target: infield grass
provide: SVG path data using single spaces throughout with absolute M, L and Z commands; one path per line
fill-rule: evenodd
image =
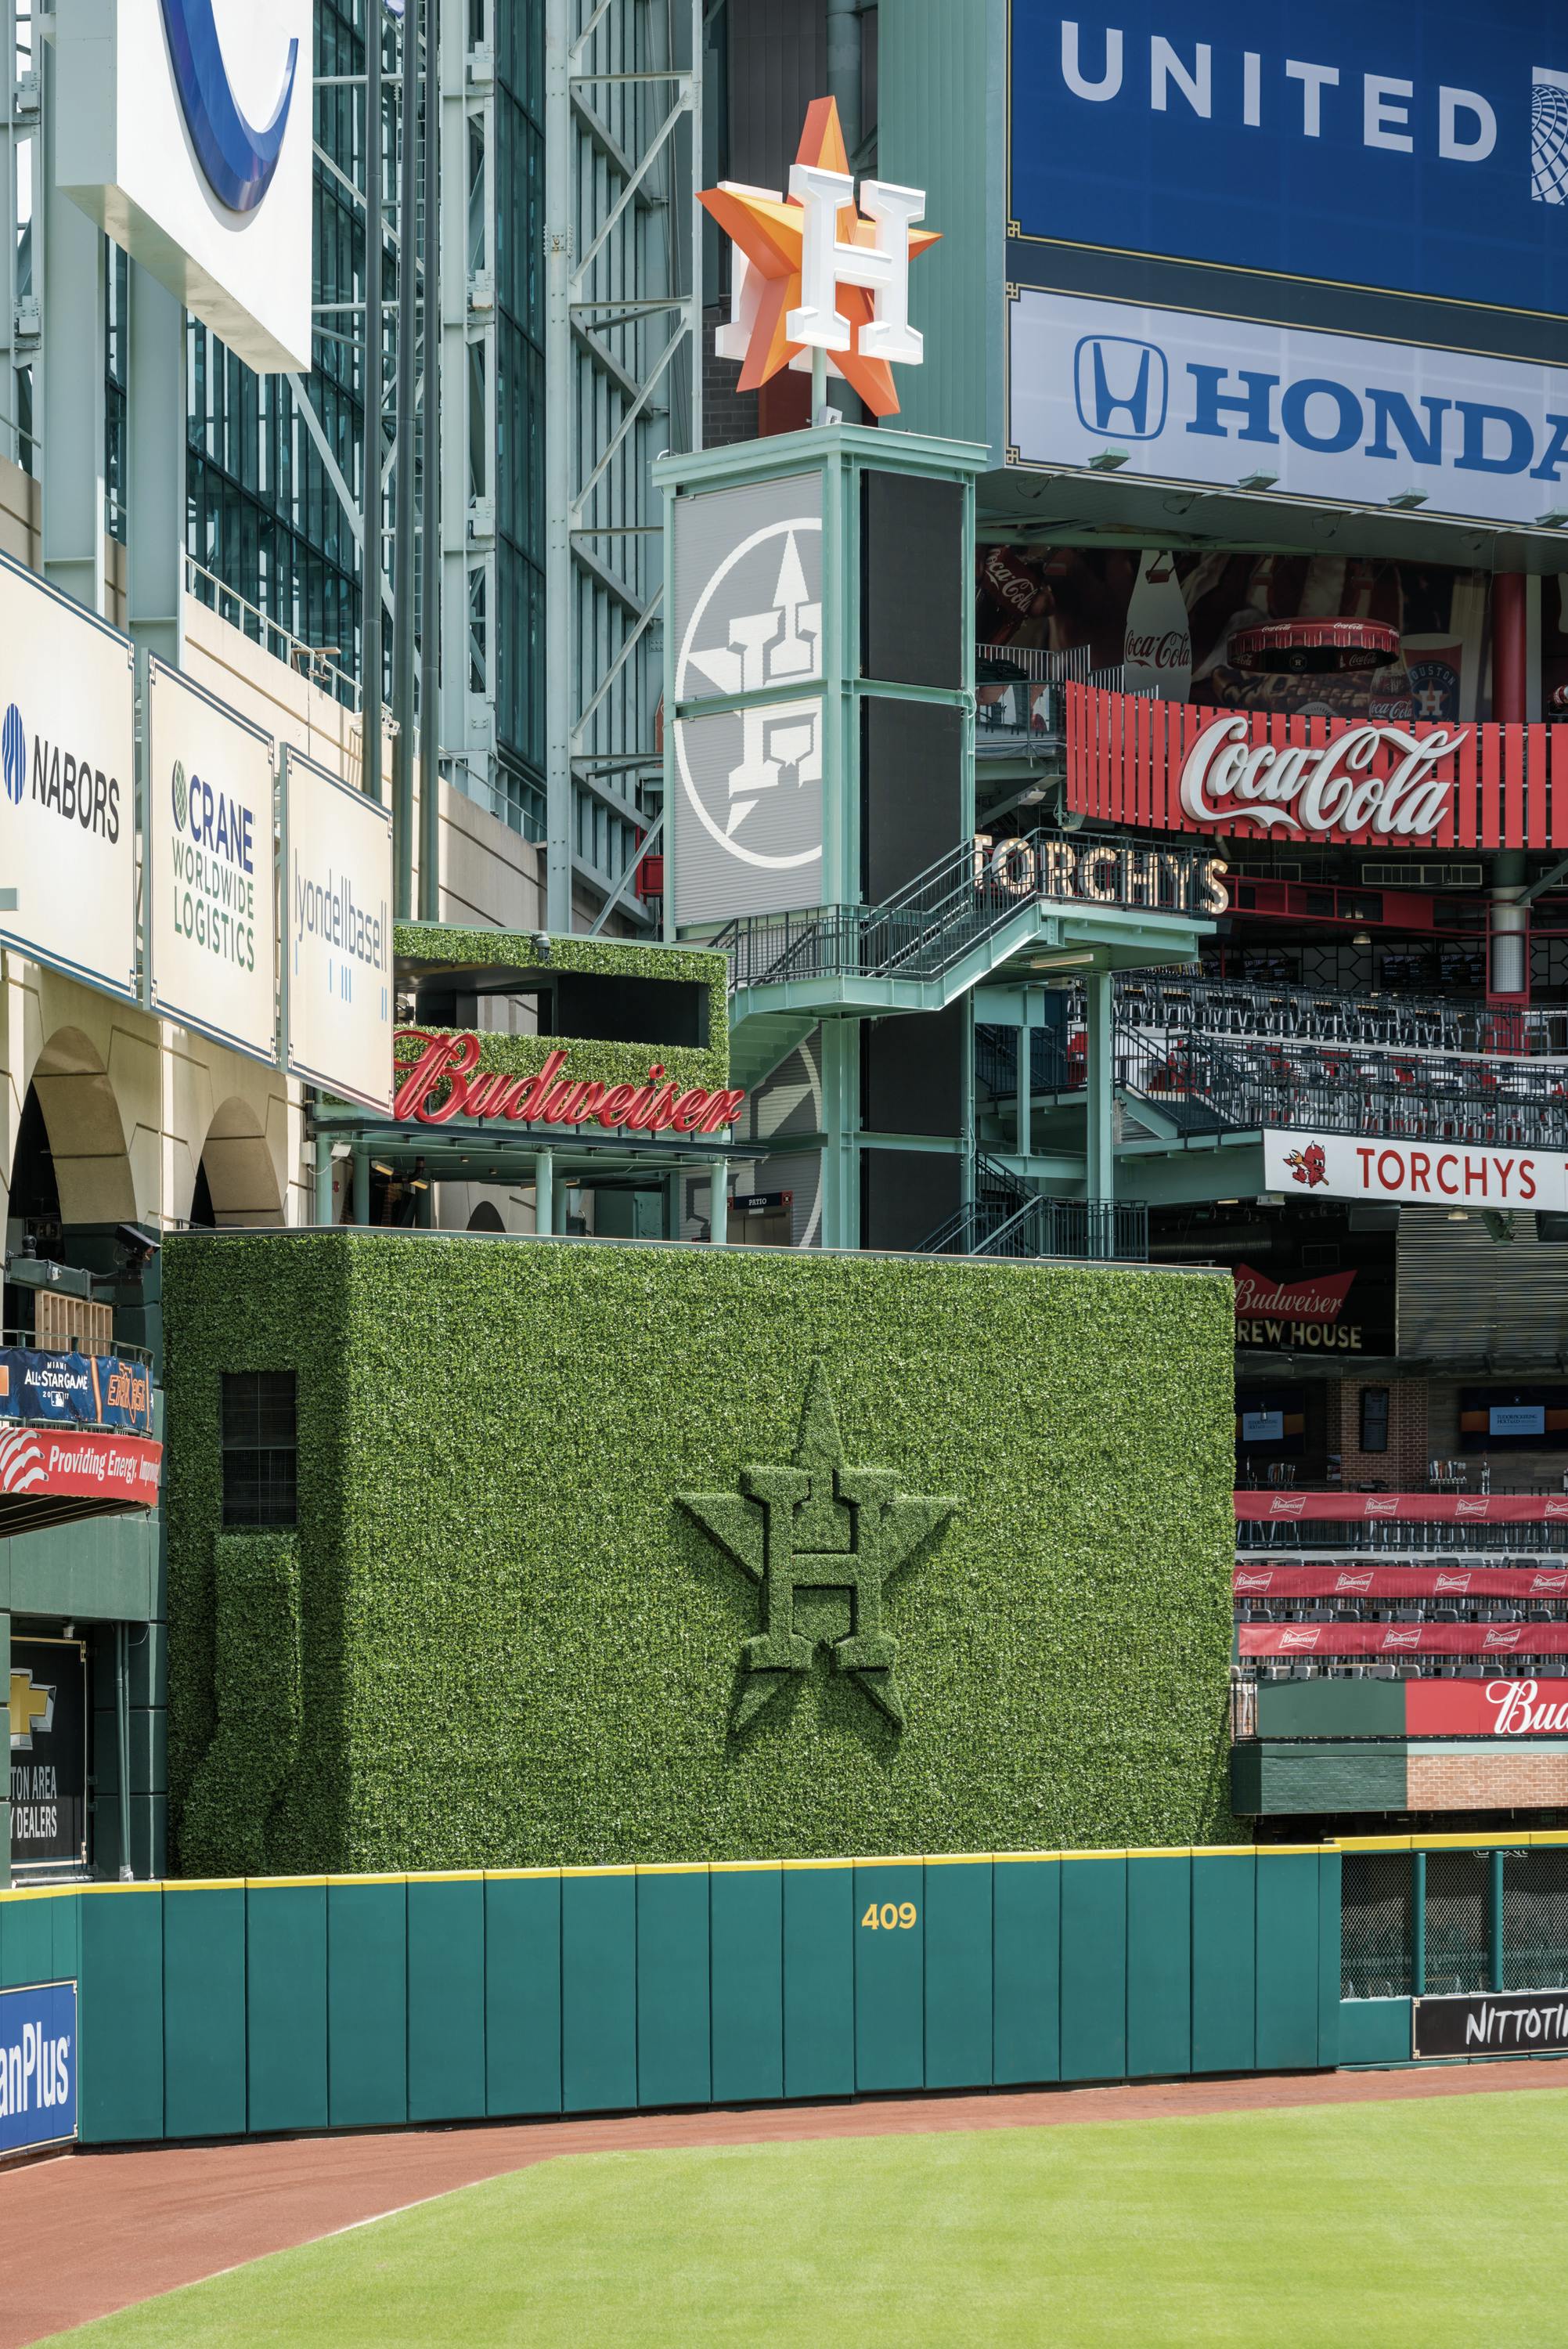
M 57 2336 L 92 2349 L 903 2349 L 1159 2348 L 1165 2344 L 1239 2344 L 1260 2349 L 1537 2349 L 1568 2341 L 1568 2091 L 1532 2091 L 1177 2119 L 556 2158 Z

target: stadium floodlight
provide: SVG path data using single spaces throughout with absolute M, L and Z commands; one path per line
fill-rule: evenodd
M 1108 447 L 1088 460 L 1089 469 L 1100 472 L 1106 472 L 1117 471 L 1128 461 L 1130 451 Z
M 1257 470 L 1245 474 L 1238 481 L 1237 487 L 1243 492 L 1261 492 L 1276 486 L 1279 477 L 1276 473 L 1264 470 Z
M 1427 492 L 1414 488 L 1408 488 L 1390 496 L 1387 502 L 1390 506 L 1399 511 L 1411 511 L 1422 505 L 1427 502 Z

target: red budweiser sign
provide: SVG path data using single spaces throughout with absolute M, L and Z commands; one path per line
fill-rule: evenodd
M 1162 831 L 1271 838 L 1298 844 L 1348 843 L 1448 848 L 1568 847 L 1568 730 L 1511 724 L 1388 723 L 1211 709 L 1115 694 L 1076 684 L 1068 686 L 1068 806 L 1099 819 Z
M 407 1030 L 395 1039 L 394 1061 L 399 1081 L 393 1106 L 394 1119 L 438 1125 L 486 1119 L 574 1129 L 593 1123 L 606 1131 L 634 1133 L 717 1133 L 731 1126 L 746 1102 L 745 1091 L 683 1088 L 666 1077 L 662 1064 L 652 1064 L 644 1085 L 575 1080 L 566 1073 L 569 1055 L 562 1048 L 552 1051 L 537 1075 L 523 1077 L 480 1069 L 482 1047 L 478 1034 Z
M 1477 1522 L 1523 1524 L 1568 1521 L 1568 1495 L 1412 1493 L 1369 1495 L 1341 1490 L 1282 1492 L 1259 1490 L 1234 1493 L 1234 1512 L 1238 1522 L 1295 1520 L 1358 1522 L 1387 1520 L 1408 1522 Z
M 1406 1726 L 1408 1734 L 1515 1737 L 1568 1734 L 1568 1680 L 1516 1678 L 1488 1681 L 1417 1680 L 1406 1683 Z
M 1300 1322 L 1330 1323 L 1337 1321 L 1356 1277 L 1354 1270 L 1327 1278 L 1310 1279 L 1295 1285 L 1276 1284 L 1248 1266 L 1239 1265 L 1234 1273 L 1236 1319 L 1265 1317 Z

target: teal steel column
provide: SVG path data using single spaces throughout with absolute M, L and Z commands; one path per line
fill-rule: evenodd
M 1026 1159 L 1032 1153 L 1032 1029 L 1028 1023 L 1026 999 L 1025 1019 L 1017 1031 L 1017 1062 L 1016 1092 L 1016 1146 L 1020 1158 Z
M 119 1881 L 133 1881 L 134 1874 L 130 1855 L 130 1745 L 129 1733 L 128 1626 L 123 1622 L 115 1623 L 115 1715 L 119 1768 Z
M 570 1201 L 568 1182 L 564 1176 L 554 1185 L 552 1204 L 553 1210 L 552 1229 L 555 1236 L 566 1236 Z
M 536 1153 L 534 1164 L 535 1212 L 535 1235 L 547 1235 L 553 1231 L 553 1154 L 547 1149 Z
M 710 1165 L 710 1242 L 721 1246 L 727 1243 L 728 1197 L 728 1168 L 727 1160 L 715 1160 Z
M 574 367 L 571 305 L 574 266 L 572 166 L 575 133 L 570 85 L 575 12 L 569 0 L 544 0 L 544 248 L 546 307 L 545 378 L 551 388 L 544 440 L 546 542 L 546 714 L 547 814 L 545 927 L 567 935 L 573 928 L 573 840 L 574 815 L 572 746 L 573 635 L 572 601 L 576 586 L 572 547 Z
M 1490 1854 L 1488 1930 L 1490 1987 L 1493 1992 L 1501 1992 L 1504 1987 L 1503 1970 L 1503 1912 L 1504 1852 L 1499 1847 Z
M 1113 1055 L 1113 978 L 1109 972 L 1094 971 L 1086 981 L 1087 1068 L 1086 1199 L 1091 1204 L 1113 1202 L 1115 1194 Z M 1108 1237 L 1105 1252 L 1112 1252 Z
M 333 1166 L 332 1145 L 328 1135 L 318 1133 L 315 1139 L 315 1221 L 317 1227 L 330 1227 L 333 1223 Z
M 822 1169 L 821 1246 L 852 1250 L 860 1246 L 860 1161 L 859 1140 L 861 1024 L 853 1018 L 829 1018 L 822 1022 L 822 1087 L 824 1145 Z
M 367 1227 L 370 1222 L 370 1186 L 371 1170 L 368 1156 L 365 1152 L 356 1150 L 353 1160 L 353 1221 L 357 1226 Z
M 1411 1912 L 1411 1955 L 1410 1980 L 1412 1995 L 1418 1998 L 1426 1993 L 1426 1897 L 1427 1855 L 1423 1850 L 1411 1854 L 1412 1878 L 1410 1896 Z

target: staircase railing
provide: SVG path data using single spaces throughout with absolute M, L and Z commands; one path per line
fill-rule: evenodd
M 940 979 L 972 950 L 1006 927 L 1032 902 L 1093 908 L 1196 909 L 1202 898 L 1194 876 L 1205 860 L 1200 851 L 1161 850 L 1157 858 L 1114 843 L 1102 843 L 1090 878 L 1078 879 L 1080 862 L 1097 844 L 1042 830 L 1018 838 L 967 840 L 945 854 L 886 901 L 874 906 L 832 906 L 789 914 L 744 916 L 732 923 L 711 943 L 729 957 L 731 991 L 824 978 Z
M 1035 1197 L 1025 1184 L 995 1161 L 979 1153 L 975 1159 L 972 1198 L 954 1212 L 921 1246 L 920 1252 L 936 1254 L 972 1254 Z
M 1061 1257 L 1147 1261 L 1149 1253 L 1149 1213 L 1145 1203 L 1084 1201 L 1047 1196 L 1030 1191 L 998 1167 L 994 1171 L 1009 1188 L 981 1194 L 978 1170 L 975 1198 L 938 1227 L 922 1246 L 918 1253 L 1025 1259 Z

